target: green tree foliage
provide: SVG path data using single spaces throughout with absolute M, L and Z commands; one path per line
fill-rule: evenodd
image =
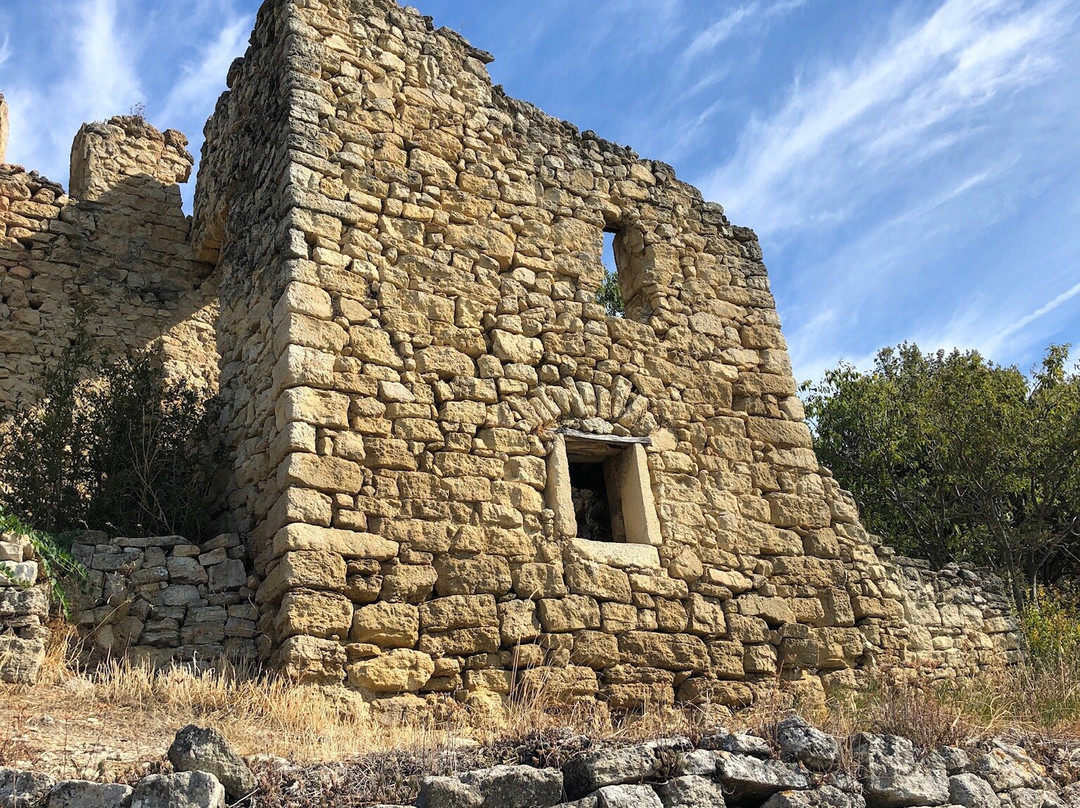
M 1051 347 L 1030 379 L 1015 368 L 998 366 L 972 351 L 924 354 L 913 344 L 879 352 L 873 370 L 863 373 L 844 363 L 828 372 L 820 383 L 802 387 L 819 457 L 856 496 L 868 528 L 880 534 L 905 553 L 928 558 L 938 566 L 953 561 L 971 561 L 996 567 L 1007 577 L 1020 610 L 1040 582 L 1052 582 L 1078 570 L 1076 553 L 1080 545 L 1080 375 L 1068 368 L 1068 347 Z
M 11 412 L 0 443 L 0 501 L 10 513 L 37 529 L 55 534 L 74 529 L 100 529 L 116 534 L 140 535 L 169 533 L 199 539 L 208 523 L 211 486 L 221 458 L 214 436 L 215 407 L 187 385 L 167 380 L 148 352 L 114 360 L 97 359 L 87 337 L 81 334 L 43 374 L 39 380 L 43 393 L 39 401 Z
M 608 316 L 622 317 L 626 311 L 618 278 L 616 272 L 608 271 L 596 296 L 596 302 L 605 308 Z

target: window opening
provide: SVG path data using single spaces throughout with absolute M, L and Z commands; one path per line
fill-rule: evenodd
M 613 230 L 605 230 L 603 234 L 603 253 L 602 258 L 605 269 L 605 276 L 596 297 L 596 302 L 604 307 L 609 316 L 623 317 L 625 313 L 625 308 L 619 276 L 619 267 L 615 243 L 617 232 Z
M 609 458 L 601 462 L 577 462 L 571 457 L 568 462 L 572 499 L 579 538 L 595 541 L 625 542 L 625 533 L 622 523 L 622 506 L 617 475 L 614 466 L 614 458 Z

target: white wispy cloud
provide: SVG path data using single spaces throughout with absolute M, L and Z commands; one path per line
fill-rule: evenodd
M 750 2 L 735 7 L 703 30 L 692 40 L 680 58 L 681 68 L 686 69 L 691 62 L 714 51 L 719 45 L 739 35 L 760 32 L 773 24 L 775 20 L 806 4 L 810 0 L 779 0 L 775 2 Z
M 133 105 L 144 101 L 142 86 L 135 68 L 135 61 L 138 51 L 138 42 L 121 28 L 119 0 L 82 0 L 75 8 L 74 23 L 68 31 L 72 37 L 76 56 L 76 68 L 66 81 L 65 92 L 72 109 L 85 119 L 95 119 L 126 111 Z
M 165 121 L 182 119 L 193 106 L 206 105 L 209 100 L 215 99 L 224 85 L 228 69 L 233 59 L 244 50 L 245 42 L 253 24 L 252 18 L 245 16 L 232 16 L 220 30 L 215 37 L 200 53 L 197 60 L 183 65 L 180 77 L 172 87 L 161 109 L 160 118 Z
M 717 169 L 704 183 L 708 195 L 723 200 L 728 208 L 768 233 L 810 224 L 819 208 L 859 193 L 873 193 L 867 183 L 880 183 L 881 175 L 909 171 L 926 156 L 925 143 L 942 129 L 954 138 L 971 126 L 967 118 L 993 99 L 1033 83 L 1044 76 L 1054 61 L 1045 54 L 1064 29 L 1065 4 L 1058 2 L 1022 3 L 1005 0 L 947 0 L 927 21 L 851 64 L 825 67 L 816 78 L 797 80 L 782 108 L 770 116 L 753 120 L 742 134 L 734 159 Z
M 12 49 L 10 43 L 10 35 L 4 34 L 0 42 L 0 66 L 3 66 L 10 58 L 12 54 Z

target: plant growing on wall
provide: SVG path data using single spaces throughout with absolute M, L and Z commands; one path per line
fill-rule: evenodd
M 1053 346 L 1029 379 L 1014 367 L 999 367 L 973 351 L 923 354 L 915 344 L 881 350 L 871 371 L 862 372 L 843 364 L 827 372 L 819 384 L 802 386 L 819 458 L 855 495 L 868 528 L 881 534 L 904 552 L 928 558 L 939 566 L 954 560 L 995 565 L 1009 580 L 1017 607 L 1021 612 L 1038 584 L 1080 572 L 1076 554 L 1080 549 L 1080 374 L 1068 367 L 1068 348 Z
M 43 370 L 39 382 L 43 394 L 37 401 L 15 408 L 0 445 L 0 499 L 9 511 L 37 529 L 55 533 L 76 529 L 100 529 L 115 534 L 141 535 L 167 533 L 199 538 L 207 525 L 212 484 L 221 454 L 213 437 L 216 407 L 186 384 L 167 379 L 149 351 L 118 359 L 100 359 L 82 330 L 65 351 Z
M 70 615 L 70 603 L 64 588 L 65 581 L 74 580 L 83 580 L 86 576 L 86 570 L 69 552 L 62 539 L 31 528 L 14 515 L 6 513 L 0 506 L 0 536 L 9 541 L 13 538 L 27 541 L 34 549 L 35 558 L 39 563 L 51 590 L 55 602 L 59 604 L 65 615 Z M 0 565 L 0 575 L 6 574 L 4 568 Z

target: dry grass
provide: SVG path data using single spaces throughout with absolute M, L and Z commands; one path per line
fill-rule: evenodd
M 721 725 L 769 734 L 782 717 L 799 710 L 793 695 L 778 685 L 752 707 L 732 715 L 724 709 L 652 707 L 634 715 L 614 715 L 602 704 L 586 701 L 570 707 L 557 706 L 541 690 L 515 699 L 506 710 L 482 699 L 468 705 L 442 702 L 428 710 L 413 696 L 391 701 L 376 711 L 348 690 L 297 685 L 247 669 L 221 666 L 204 670 L 178 668 L 156 671 L 116 661 L 87 672 L 72 667 L 71 634 L 51 647 L 41 683 L 34 687 L 0 686 L 0 764 L 32 768 L 61 776 L 111 780 L 130 779 L 162 768 L 166 748 L 176 730 L 190 722 L 220 729 L 244 756 L 255 756 L 263 792 L 258 806 L 308 806 L 333 795 L 335 806 L 362 806 L 366 800 L 404 801 L 413 793 L 419 774 L 457 771 L 504 762 L 558 765 L 586 746 L 630 742 L 680 734 L 696 739 Z M 1055 667 L 1022 667 L 967 683 L 927 684 L 929 677 L 911 677 L 906 685 L 872 686 L 858 697 L 803 713 L 815 723 L 842 739 L 859 730 L 903 734 L 924 748 L 975 741 L 990 736 L 1010 736 L 1038 744 L 1038 738 L 1080 738 L 1080 664 Z

